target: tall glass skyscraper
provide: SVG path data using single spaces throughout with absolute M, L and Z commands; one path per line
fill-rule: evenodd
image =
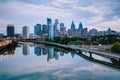
M 75 26 L 74 21 L 72 21 L 71 26 L 71 30 L 75 30 Z
M 52 25 L 52 20 L 49 18 L 47 18 L 47 22 L 48 30 L 48 34 L 49 38 L 53 38 L 55 35 L 55 31 L 54 28 L 55 30 L 53 23 Z
M 8 26 L 7 24 L 7 36 L 10 37 L 14 37 L 14 25 L 9 24 Z
M 44 24 L 42 26 L 42 34 L 48 34 L 48 26 Z
M 82 30 L 83 28 L 83 26 L 81 22 L 79 24 L 78 30 Z
M 36 24 L 34 27 L 34 33 L 36 36 L 40 36 L 42 34 L 41 25 L 42 24 Z
M 47 18 L 47 25 L 52 24 L 52 20 L 49 18 Z

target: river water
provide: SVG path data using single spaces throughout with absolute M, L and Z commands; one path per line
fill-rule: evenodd
M 88 60 L 72 51 L 70 51 L 49 46 L 42 45 L 38 44 L 28 43 L 22 43 L 14 50 L 12 50 L 8 52 L 4 52 L 4 53 L 0 55 L 0 80 L 120 80 L 120 69 L 114 68 L 113 67 L 102 64 L 92 61 Z M 105 58 L 97 55 L 93 55 L 94 58 L 99 60 L 107 62 L 112 63 L 111 59 Z M 87 56 L 90 55 L 86 52 L 81 52 Z

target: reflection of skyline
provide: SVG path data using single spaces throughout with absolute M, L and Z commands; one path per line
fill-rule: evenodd
M 64 56 L 64 52 L 60 52 L 60 56 Z
M 53 47 L 49 47 L 48 49 L 48 53 L 47 60 L 48 61 L 52 59 L 53 59 L 57 60 L 59 56 L 58 57 L 57 51 L 56 53 Z
M 71 53 L 72 58 L 74 58 L 75 54 L 76 53 L 72 52 Z
M 26 43 L 24 43 L 23 46 L 23 55 L 28 55 L 29 53 L 29 45 Z
M 34 49 L 34 54 L 38 56 L 39 56 L 43 53 L 41 48 L 39 46 L 35 46 Z
M 3 53 L 0 55 L 0 62 L 2 62 L 3 59 L 3 56 L 14 56 L 14 49 L 13 50 L 9 50 Z M 4 55 L 2 56 L 2 55 Z

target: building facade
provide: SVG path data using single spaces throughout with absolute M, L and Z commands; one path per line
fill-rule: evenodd
M 28 26 L 24 26 L 22 29 L 23 37 L 25 39 L 29 38 L 29 30 Z
M 8 26 L 7 24 L 7 36 L 10 37 L 14 37 L 15 32 L 14 31 L 14 25 L 9 24 Z
M 36 24 L 34 27 L 34 33 L 36 36 L 40 36 L 42 33 L 42 31 L 41 24 Z

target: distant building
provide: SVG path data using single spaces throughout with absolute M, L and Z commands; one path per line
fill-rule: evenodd
M 36 36 L 40 36 L 42 34 L 41 25 L 42 24 L 36 24 L 34 27 L 34 33 Z
M 105 36 L 105 31 L 99 31 L 98 34 L 98 36 Z
M 75 26 L 74 21 L 72 21 L 71 26 L 71 30 L 75 30 Z
M 48 34 L 48 26 L 44 24 L 42 26 L 42 34 Z
M 0 33 L 0 37 L 3 37 L 5 35 L 2 33 Z
M 117 35 L 117 32 L 113 30 L 112 31 L 109 27 L 107 31 L 106 30 L 106 35 Z
M 96 29 L 92 29 L 88 31 L 90 32 L 87 34 L 91 37 L 94 36 L 98 36 L 98 31 Z
M 87 37 L 88 35 L 88 29 L 86 28 L 84 28 L 81 32 L 82 37 Z
M 28 26 L 24 26 L 22 29 L 23 37 L 24 39 L 29 38 L 29 30 Z
M 32 33 L 30 35 L 29 33 L 29 38 L 32 39 L 38 38 Z
M 19 33 L 16 33 L 14 36 L 17 38 L 21 38 L 23 36 Z
M 78 29 L 80 32 L 83 28 L 83 26 L 81 22 L 80 21 L 78 28 Z
M 52 20 L 49 18 L 47 18 L 47 22 L 48 30 L 48 34 L 49 38 L 51 38 L 55 37 L 55 29 L 53 23 L 52 25 Z
M 118 32 L 118 36 L 120 36 L 120 32 Z
M 7 36 L 10 37 L 14 37 L 14 32 L 15 34 L 14 29 L 14 25 L 9 24 L 8 26 L 7 24 Z
M 74 34 L 73 30 L 69 29 L 68 28 L 67 36 L 69 37 L 73 37 L 74 35 Z
M 62 34 L 66 33 L 66 27 L 64 27 L 64 23 L 60 23 L 60 33 L 64 33 Z
M 57 27 L 59 23 L 59 20 L 57 19 L 55 19 L 54 28 L 54 36 L 57 36 Z

